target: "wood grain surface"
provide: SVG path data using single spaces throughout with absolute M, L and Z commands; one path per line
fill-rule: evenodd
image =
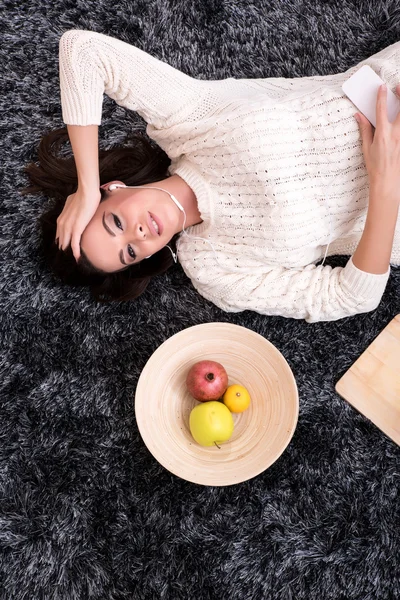
M 335 388 L 337 393 L 371 421 L 397 444 L 400 445 L 400 313 L 391 321 L 336 384 Z

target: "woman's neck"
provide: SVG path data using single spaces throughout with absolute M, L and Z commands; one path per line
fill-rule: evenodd
M 178 175 L 175 174 L 161 181 L 156 184 L 173 194 L 177 199 L 184 209 L 186 216 L 186 220 L 185 227 L 195 225 L 202 222 L 202 219 L 199 210 L 196 197 L 193 191 L 187 183 Z

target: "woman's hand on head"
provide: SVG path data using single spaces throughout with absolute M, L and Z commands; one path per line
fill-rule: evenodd
M 78 188 L 77 192 L 68 196 L 63 210 L 57 219 L 56 242 L 61 250 L 65 250 L 70 244 L 74 256 L 77 261 L 80 257 L 80 241 L 83 232 L 93 217 L 99 205 L 101 197 L 100 190 L 96 189 L 90 192 L 83 191 Z
M 369 177 L 370 190 L 374 192 L 371 197 L 381 198 L 398 205 L 400 200 L 400 112 L 393 123 L 389 122 L 387 114 L 387 89 L 382 85 L 378 92 L 376 111 L 376 128 L 374 132 L 371 124 L 364 115 L 357 113 L 356 117 L 359 124 L 362 140 L 362 148 Z M 400 96 L 400 83 L 396 90 Z

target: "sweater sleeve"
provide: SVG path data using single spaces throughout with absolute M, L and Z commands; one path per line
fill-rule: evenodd
M 203 96 L 207 91 L 206 81 L 194 79 L 132 45 L 99 33 L 81 30 L 69 30 L 61 36 L 59 47 L 59 58 L 61 99 L 63 119 L 66 124 L 85 125 L 101 123 L 103 95 L 105 93 L 123 107 L 136 111 L 149 123 L 157 127 L 173 124 L 173 120 L 186 115 L 189 110 L 193 112 L 200 106 Z
M 390 272 L 390 267 L 385 274 L 371 274 L 358 269 L 350 258 L 345 267 L 317 266 L 313 264 L 297 269 L 274 268 L 252 274 L 218 273 L 210 268 L 207 269 L 207 282 L 201 281 L 201 277 L 194 276 L 183 266 L 199 293 L 227 312 L 239 312 L 245 310 L 251 310 L 268 315 L 276 315 L 298 319 L 304 319 L 309 323 L 321 321 L 332 321 L 373 310 L 378 306 L 384 291 Z

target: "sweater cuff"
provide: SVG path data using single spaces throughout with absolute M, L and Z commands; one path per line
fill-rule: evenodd
M 89 104 L 84 102 L 71 101 L 67 107 L 67 100 L 62 101 L 62 120 L 67 125 L 72 125 L 83 126 L 96 125 L 100 126 L 102 118 L 100 115 L 102 114 L 102 104 L 96 108 Z
M 382 296 L 386 286 L 390 273 L 390 266 L 384 274 L 375 274 L 363 271 L 355 266 L 351 257 L 348 262 L 343 271 L 343 277 L 351 295 L 354 297 L 361 297 L 374 303 L 374 299 L 378 302 Z
M 64 82 L 64 76 L 62 72 L 61 77 L 63 84 L 61 87 L 61 94 L 62 116 L 64 123 L 68 125 L 78 125 L 82 126 L 93 125 L 101 125 L 102 116 L 103 94 L 103 88 L 99 85 L 95 86 L 92 94 L 87 91 L 84 93 L 77 93 L 73 87 Z

